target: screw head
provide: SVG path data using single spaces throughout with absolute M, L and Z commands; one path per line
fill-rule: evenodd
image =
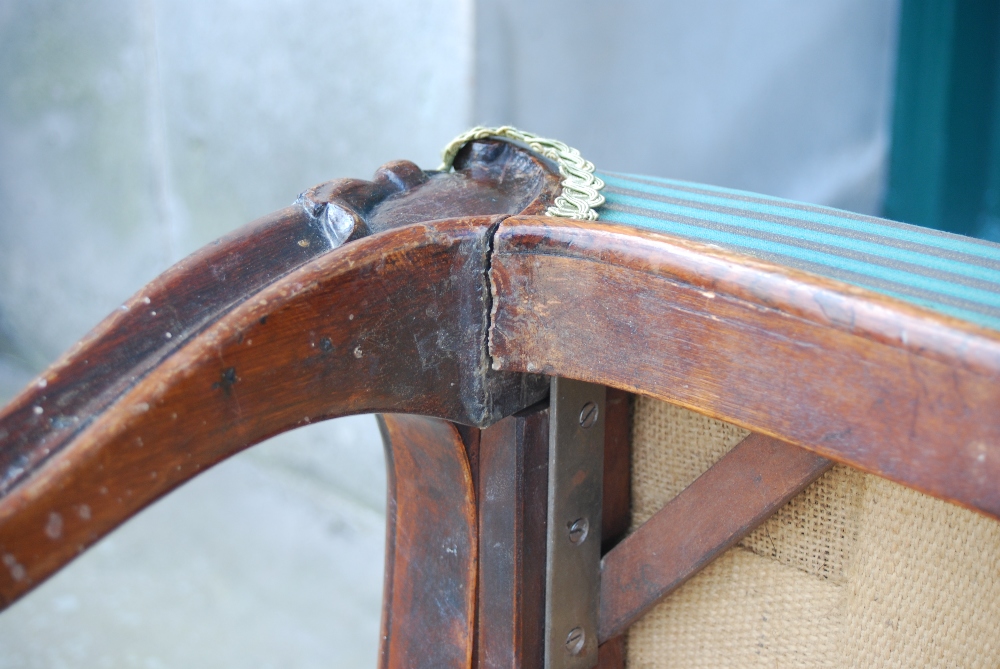
M 586 637 L 585 633 L 582 627 L 575 627 L 568 633 L 565 643 L 565 647 L 568 653 L 574 656 L 579 655 L 585 645 Z
M 568 531 L 568 535 L 571 543 L 578 545 L 582 543 L 587 538 L 589 531 L 589 522 L 587 518 L 580 518 L 567 523 Z
M 599 410 L 597 406 L 594 402 L 586 402 L 581 410 L 579 417 L 579 423 L 582 428 L 586 429 L 592 427 L 597 421 Z

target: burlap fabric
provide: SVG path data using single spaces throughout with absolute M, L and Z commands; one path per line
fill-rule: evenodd
M 847 467 L 837 466 L 800 494 L 762 526 L 659 605 L 631 628 L 627 639 L 629 669 L 785 667 L 1000 667 L 1000 523 Z M 740 428 L 655 400 L 637 397 L 633 423 L 633 527 L 637 527 L 748 434 Z

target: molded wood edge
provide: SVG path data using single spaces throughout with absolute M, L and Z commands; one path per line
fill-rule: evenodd
M 154 368 L 226 312 L 272 282 L 332 249 L 328 218 L 352 220 L 352 240 L 404 225 L 456 217 L 483 216 L 544 211 L 559 190 L 559 176 L 545 161 L 506 142 L 484 140 L 467 144 L 456 160 L 455 173 L 424 172 L 410 161 L 396 161 L 379 167 L 372 181 L 342 179 L 325 182 L 304 192 L 294 206 L 263 217 L 215 241 L 171 267 L 123 304 L 0 410 L 0 495 L 11 489 L 90 424 L 94 417 L 108 407 Z
M 296 205 L 256 221 L 191 255 L 150 283 L 42 374 L 0 413 L 0 604 L 7 605 L 144 506 L 217 461 L 272 434 L 321 418 L 370 411 L 407 411 L 441 416 L 460 422 L 484 426 L 540 399 L 548 385 L 543 378 L 491 371 L 486 346 L 488 290 L 486 276 L 491 228 L 504 214 L 542 212 L 559 192 L 559 176 L 545 161 L 509 143 L 485 139 L 468 144 L 449 173 L 425 172 L 405 160 L 380 167 L 372 182 L 340 179 L 306 190 Z M 354 227 L 350 243 L 336 251 L 327 225 L 333 219 L 350 218 Z
M 865 290 L 685 240 L 623 226 L 535 217 L 510 217 L 496 231 L 491 268 L 493 299 L 490 350 L 496 369 L 557 375 L 604 384 L 656 397 L 759 432 L 993 516 L 1000 517 L 1000 343 L 998 334 Z
M 510 413 L 539 399 L 516 373 L 484 372 L 486 248 L 495 217 L 414 225 L 365 238 L 316 259 L 244 300 L 165 360 L 0 500 L 0 601 L 10 603 L 143 507 L 211 465 L 273 434 L 318 420 L 356 413 L 413 413 L 466 422 L 481 420 L 484 400 Z

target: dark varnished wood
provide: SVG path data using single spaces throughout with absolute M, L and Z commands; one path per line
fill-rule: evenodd
M 608 388 L 606 394 L 605 443 L 604 448 L 601 539 L 602 543 L 602 554 L 606 553 L 618 543 L 628 531 L 631 520 L 631 465 L 630 450 L 631 412 L 632 394 L 613 388 Z
M 792 445 L 761 435 L 750 435 L 602 559 L 599 636 L 602 641 L 618 636 L 647 611 L 762 523 L 790 499 L 832 466 L 831 461 Z
M 490 409 L 504 412 L 529 402 L 521 379 L 481 386 L 483 328 L 474 328 L 487 296 L 483 284 L 490 219 L 408 229 L 361 240 L 278 281 L 224 316 L 125 395 L 118 410 L 95 418 L 70 446 L 48 459 L 35 476 L 0 500 L 0 547 L 8 569 L 0 574 L 0 594 L 9 602 L 137 510 L 214 462 L 275 432 L 324 417 L 367 411 L 405 410 L 467 421 L 489 421 L 489 415 L 474 415 L 477 395 L 510 404 Z M 425 282 L 412 287 L 409 272 L 420 269 Z M 443 313 L 466 314 L 467 321 L 436 318 Z
M 629 227 L 531 217 L 506 219 L 497 231 L 492 259 L 493 319 L 490 342 L 494 368 L 565 376 L 648 394 L 763 433 L 996 517 L 1000 516 L 1000 342 L 998 334 L 865 290 L 725 252 L 715 247 Z
M 504 141 L 494 140 L 479 140 L 466 145 L 456 157 L 453 172 L 424 171 L 410 161 L 396 161 L 381 167 L 370 182 L 356 179 L 340 179 L 320 184 L 300 194 L 298 203 L 316 221 L 318 230 L 323 230 L 322 220 L 328 207 L 336 208 L 335 216 L 352 218 L 355 228 L 351 240 L 415 223 L 450 218 L 522 213 L 526 215 L 543 213 L 558 192 L 559 177 L 555 168 L 544 159 Z
M 499 422 L 481 432 L 479 517 L 480 527 L 480 553 L 477 666 L 481 669 L 532 669 L 542 666 L 544 658 L 543 630 L 544 626 L 546 549 L 545 544 L 549 425 L 547 405 L 531 408 Z
M 380 658 L 381 669 L 463 669 L 470 666 L 473 642 L 478 545 L 477 540 L 477 515 L 471 474 L 462 437 L 454 425 L 440 419 L 402 415 L 382 415 L 379 421 L 385 443 L 387 467 L 387 532 Z
M 410 162 L 388 164 L 369 182 L 342 179 L 305 191 L 297 204 L 217 242 L 168 271 L 111 316 L 0 413 L 0 605 L 12 602 L 137 511 L 209 466 L 267 436 L 316 420 L 363 411 L 425 415 L 385 417 L 390 489 L 382 660 L 383 667 L 539 666 L 544 589 L 544 479 L 544 410 L 503 418 L 543 398 L 548 386 L 541 373 L 581 379 L 658 397 L 763 433 L 745 441 L 635 534 L 616 546 L 628 525 L 628 394 L 608 393 L 605 498 L 600 667 L 620 669 L 625 659 L 621 634 L 626 625 L 756 525 L 830 464 L 819 453 L 984 512 L 1000 516 L 1000 339 L 996 334 L 866 291 L 660 234 L 621 227 L 537 217 L 551 201 L 559 180 L 551 165 L 504 141 L 470 143 L 459 155 L 454 175 L 422 171 Z M 349 220 L 355 228 L 349 244 L 331 251 L 329 220 Z
M 533 669 L 542 666 L 544 660 L 545 540 L 547 498 L 549 430 L 547 405 L 539 405 L 509 417 L 478 433 L 480 564 L 478 601 L 477 668 Z M 607 545 L 614 545 L 627 532 L 630 515 L 629 444 L 631 394 L 610 388 L 606 399 L 605 440 L 605 491 L 611 491 L 603 500 L 602 537 L 608 536 Z M 601 669 L 624 669 L 623 639 L 614 639 L 600 649 Z
M 0 494 L 11 490 L 49 456 L 59 450 L 122 394 L 214 320 L 252 293 L 330 249 L 328 242 L 301 207 L 289 207 L 254 222 L 204 248 L 174 266 L 125 303 L 44 372 L 0 413 Z
M 98 415 L 159 364 L 215 320 L 274 281 L 332 249 L 322 223 L 328 207 L 355 222 L 354 239 L 404 224 L 455 217 L 543 211 L 558 189 L 558 177 L 545 162 L 502 142 L 485 141 L 469 144 L 456 159 L 456 173 L 425 173 L 408 160 L 390 163 L 379 169 L 371 182 L 347 178 L 326 182 L 304 192 L 295 205 L 264 217 L 216 241 L 174 265 L 109 316 L 0 411 L 0 496 L 13 488 L 47 458 L 58 451 Z
M 602 556 L 614 548 L 625 536 L 631 524 L 631 450 L 632 394 L 618 389 L 607 387 L 605 404 L 606 410 L 603 476 L 602 517 Z M 608 639 L 602 639 L 598 651 L 598 669 L 625 669 L 625 650 L 624 635 Z
M 597 669 L 624 669 L 626 660 L 626 653 L 625 638 L 623 634 L 606 641 L 599 646 Z
M 493 219 L 471 219 L 412 226 L 362 239 L 321 257 L 276 282 L 224 315 L 134 386 L 24 482 L 0 500 L 0 551 L 13 565 L 0 572 L 0 597 L 10 602 L 139 509 L 216 462 L 275 433 L 328 417 L 367 412 L 407 412 L 470 422 L 487 418 L 469 413 L 485 405 L 473 398 L 495 392 L 490 399 L 508 403 L 508 411 L 524 401 L 524 383 L 512 376 L 509 392 L 503 393 L 503 378 L 491 387 L 483 387 L 482 327 L 470 327 L 487 297 L 482 286 L 486 242 Z M 423 281 L 412 282 L 413 271 L 420 271 Z M 448 312 L 457 318 L 439 318 Z
M 379 411 L 421 413 L 472 424 L 486 425 L 543 397 L 548 387 L 543 379 L 490 371 L 485 345 L 489 294 L 485 277 L 491 230 L 505 213 L 539 210 L 550 202 L 559 180 L 548 164 L 505 143 L 486 141 L 465 148 L 453 174 L 422 173 L 411 163 L 393 163 L 381 169 L 372 183 L 344 179 L 309 190 L 297 205 L 228 236 L 170 269 L 95 329 L 0 413 L 0 557 L 0 606 L 10 603 L 137 511 L 210 465 L 270 435 L 313 421 L 344 414 Z M 329 207 L 356 220 L 355 238 L 333 252 L 323 222 Z M 432 224 L 415 223 L 421 216 L 441 217 L 457 210 L 500 214 Z M 393 219 L 409 227 L 391 229 Z

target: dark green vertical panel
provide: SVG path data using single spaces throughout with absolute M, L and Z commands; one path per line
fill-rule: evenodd
M 996 0 L 904 0 L 902 4 L 889 182 L 885 208 L 886 217 L 968 235 L 991 234 L 991 212 L 1000 211 L 1000 149 L 997 92 L 1000 22 L 1000 3 Z
M 988 147 L 990 159 L 986 171 L 984 189 L 984 211 L 981 217 L 978 235 L 985 238 L 1000 242 L 1000 65 L 999 63 L 993 74 L 993 111 L 989 129 L 989 138 Z M 997 62 L 1000 62 L 1000 47 L 998 47 Z
M 952 2 L 932 2 L 908 0 L 903 3 L 901 13 L 893 120 L 892 148 L 888 189 L 885 207 L 887 217 L 934 227 L 940 207 L 944 159 L 946 155 L 946 128 L 951 64 L 951 49 L 954 19 L 954 7 Z

